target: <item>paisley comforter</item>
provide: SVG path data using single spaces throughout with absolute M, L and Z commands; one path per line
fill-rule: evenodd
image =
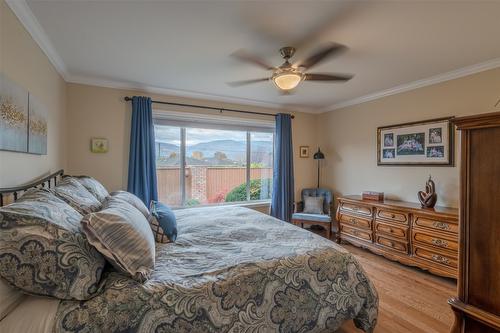
M 64 301 L 59 305 L 54 330 L 58 332 L 149 332 L 161 333 L 208 332 L 334 332 L 346 320 L 353 319 L 356 326 L 367 332 L 372 332 L 376 323 L 378 311 L 378 299 L 376 291 L 356 259 L 341 247 L 321 237 L 261 213 L 246 208 L 218 207 L 185 209 L 176 211 L 179 235 L 175 243 L 157 244 L 155 270 L 150 280 L 142 284 L 115 272 L 109 272 L 103 280 L 103 292 L 87 301 Z

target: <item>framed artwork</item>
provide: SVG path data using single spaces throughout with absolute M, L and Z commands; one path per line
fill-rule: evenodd
M 29 117 L 28 113 L 29 95 L 28 91 L 17 84 L 8 78 L 2 73 L 0 73 L 0 150 L 2 150 L 27 153 L 28 149 L 28 125 Z
M 450 121 L 452 117 L 401 124 L 381 127 L 377 128 L 377 165 L 399 165 L 442 166 L 453 166 L 454 162 L 454 131 Z
M 29 97 L 29 110 L 28 133 L 28 152 L 33 154 L 46 155 L 47 153 L 47 111 L 45 107 L 37 98 L 30 94 Z
M 104 138 L 92 138 L 91 141 L 91 152 L 94 153 L 107 153 L 108 151 L 108 140 Z
M 309 146 L 300 146 L 299 148 L 300 154 L 300 158 L 309 158 Z

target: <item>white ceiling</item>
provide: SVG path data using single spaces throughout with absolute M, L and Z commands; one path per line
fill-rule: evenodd
M 31 10 L 42 29 L 38 32 L 49 50 L 52 46 L 53 58 L 60 58 L 60 68 L 68 81 L 88 83 L 160 88 L 173 94 L 239 101 L 243 103 L 287 107 L 319 112 L 358 101 L 375 93 L 396 87 L 393 91 L 413 85 L 407 85 L 417 80 L 416 86 L 493 67 L 500 66 L 500 1 L 367 1 L 363 2 L 331 1 L 156 1 L 51 1 L 29 0 L 25 8 Z M 275 65 L 281 64 L 278 48 L 287 45 L 300 46 L 296 60 L 308 54 L 319 44 L 327 41 L 334 41 L 349 46 L 349 51 L 314 68 L 318 72 L 335 72 L 356 74 L 352 80 L 343 84 L 303 82 L 293 96 L 281 96 L 270 82 L 235 88 L 228 87 L 225 82 L 263 77 L 269 74 L 265 70 L 238 62 L 228 55 L 241 48 L 253 51 Z

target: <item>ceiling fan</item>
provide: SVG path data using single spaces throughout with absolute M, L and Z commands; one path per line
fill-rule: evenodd
M 230 82 L 228 84 L 233 87 L 272 80 L 281 91 L 285 93 L 289 92 L 298 86 L 301 81 L 343 82 L 350 80 L 354 76 L 349 74 L 323 73 L 307 73 L 306 71 L 310 69 L 314 66 L 330 57 L 337 55 L 348 48 L 344 46 L 333 42 L 325 45 L 312 55 L 300 62 L 293 64 L 288 61 L 292 58 L 296 50 L 294 47 L 287 46 L 280 49 L 280 53 L 285 60 L 283 64 L 278 67 L 271 66 L 259 57 L 242 50 L 236 52 L 231 55 L 240 60 L 257 65 L 267 70 L 272 70 L 271 77 Z

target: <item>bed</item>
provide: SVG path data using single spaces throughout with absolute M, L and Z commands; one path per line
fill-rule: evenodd
M 142 284 L 108 268 L 102 279 L 101 292 L 91 299 L 82 301 L 26 296 L 0 323 L 0 331 L 13 332 L 249 332 L 335 332 L 346 320 L 353 320 L 356 326 L 366 332 L 372 332 L 376 324 L 378 312 L 378 298 L 376 290 L 355 258 L 340 246 L 312 233 L 253 210 L 240 207 L 219 206 L 175 210 L 179 234 L 176 243 L 157 244 L 155 269 L 150 279 Z

